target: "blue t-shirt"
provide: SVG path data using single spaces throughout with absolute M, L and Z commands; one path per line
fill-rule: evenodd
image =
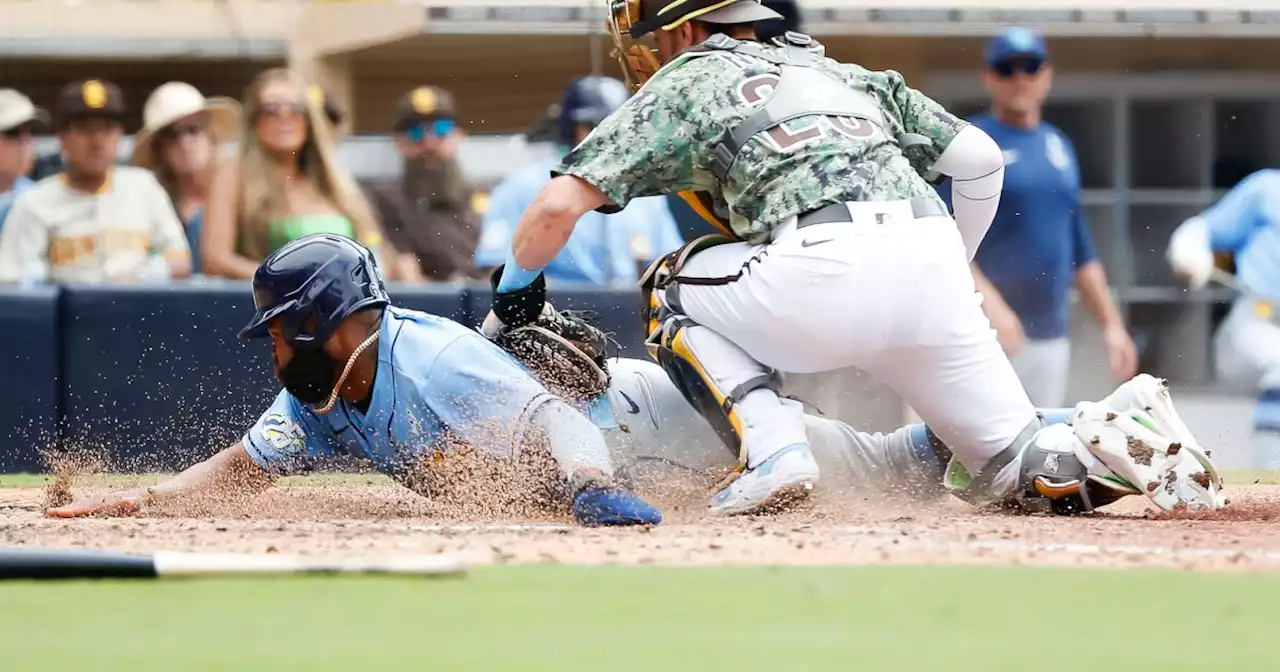
M 1280 170 L 1266 169 L 1254 173 L 1241 182 L 1201 215 L 1207 224 L 1210 246 L 1214 251 L 1234 252 L 1237 275 L 1246 287 L 1270 300 L 1280 302 Z
M 447 449 L 446 438 L 503 456 L 514 454 L 532 413 L 543 403 L 553 398 L 513 357 L 479 333 L 448 319 L 410 310 L 388 307 L 384 312 L 378 347 L 378 365 L 367 414 L 341 398 L 330 412 L 321 416 L 283 390 L 241 442 L 258 466 L 280 475 L 312 469 L 319 460 L 342 454 L 367 458 L 379 472 L 403 477 L 405 468 L 438 448 Z
M 1003 150 L 1005 161 L 1004 184 L 998 211 L 977 252 L 975 262 L 1020 317 L 1028 338 L 1042 340 L 1066 337 L 1069 330 L 1070 293 L 1077 269 L 1097 258 L 1083 212 L 1079 169 L 1073 143 L 1058 129 L 1047 122 L 1030 131 L 1005 125 L 988 113 L 969 120 L 990 135 Z M 949 179 L 938 191 L 951 207 L 951 186 Z
M 665 197 L 647 197 L 634 200 L 624 210 L 607 216 L 592 210 L 580 218 L 564 248 L 543 272 L 549 282 L 584 283 L 599 285 L 624 284 L 633 285 L 638 279 L 637 263 L 646 263 L 684 244 Z M 492 191 L 483 221 L 483 230 L 474 258 L 477 269 L 496 267 L 506 261 L 516 227 L 522 214 L 550 178 L 550 172 L 558 162 L 555 158 L 540 161 L 517 170 L 505 177 Z
M 23 192 L 35 184 L 35 182 L 24 176 L 19 176 L 14 182 L 12 190 L 4 193 L 0 194 L 0 228 L 2 228 L 5 220 L 16 198 Z

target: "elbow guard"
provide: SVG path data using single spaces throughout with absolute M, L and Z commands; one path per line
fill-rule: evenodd
M 991 137 L 975 126 L 968 126 L 959 133 L 931 168 L 951 177 L 953 214 L 965 244 L 968 259 L 972 261 L 980 244 L 996 215 L 1003 186 L 1004 168 L 1003 152 Z

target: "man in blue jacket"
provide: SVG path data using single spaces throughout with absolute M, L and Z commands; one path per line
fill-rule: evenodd
M 978 250 L 973 266 L 986 313 L 1033 404 L 1043 407 L 1061 406 L 1065 400 L 1070 360 L 1069 328 L 1070 290 L 1073 284 L 1101 328 L 1112 378 L 1123 381 L 1136 373 L 1138 354 L 1109 290 L 1105 271 L 1095 252 L 1083 210 L 1080 172 L 1073 144 L 1062 131 L 1043 120 L 1043 106 L 1052 83 L 1052 66 L 1042 37 L 1024 28 L 1011 28 L 994 38 L 986 48 L 983 82 L 992 99 L 991 111 L 968 120 L 991 136 L 1003 150 L 1005 162 L 1004 185 L 997 213 Z M 950 180 L 940 190 L 950 206 Z

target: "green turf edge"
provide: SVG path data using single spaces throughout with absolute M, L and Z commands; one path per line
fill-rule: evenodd
M 6 670 L 137 669 L 245 670 L 581 670 L 923 670 L 1002 672 L 1106 670 L 1262 670 L 1274 662 L 1274 605 L 1280 602 L 1280 576 L 1129 570 L 1123 571 L 964 567 L 731 567 L 703 568 L 542 566 L 479 568 L 465 579 L 322 578 L 0 585 L 0 633 L 4 633 Z

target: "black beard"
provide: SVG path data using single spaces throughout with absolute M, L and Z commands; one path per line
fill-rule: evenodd
M 290 361 L 280 372 L 280 379 L 284 387 L 293 397 L 307 404 L 314 405 L 327 402 L 335 386 L 336 364 L 323 350 L 300 350 L 295 350 Z

